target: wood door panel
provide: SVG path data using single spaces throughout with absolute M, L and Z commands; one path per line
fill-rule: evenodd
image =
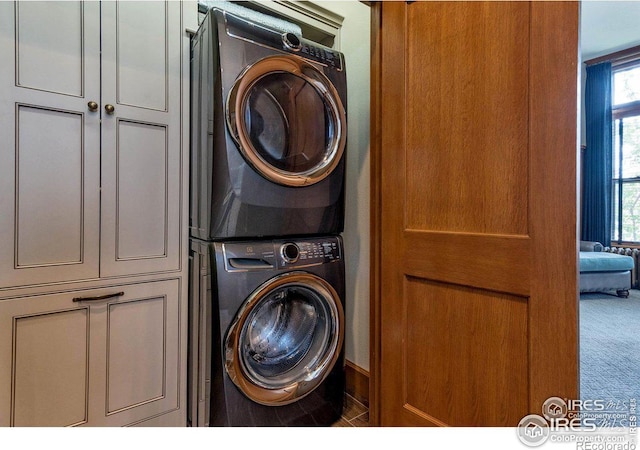
M 517 422 L 527 413 L 528 393 L 527 303 L 526 298 L 407 277 L 405 281 L 405 331 L 404 346 L 406 404 L 421 412 L 425 418 L 439 425 L 470 426 L 480 423 L 490 426 L 507 426 Z
M 547 397 L 577 398 L 577 232 L 576 221 L 578 4 L 568 2 L 387 2 L 381 5 L 379 107 L 379 157 L 380 179 L 373 189 L 377 236 L 373 255 L 378 255 L 379 293 L 380 334 L 379 349 L 374 346 L 372 374 L 379 377 L 379 410 L 373 407 L 374 424 L 378 411 L 381 425 L 515 426 L 528 413 L 538 413 Z
M 407 61 L 406 84 L 412 88 L 406 100 L 406 175 L 406 226 L 415 229 L 527 235 L 528 88 L 529 4 L 522 2 L 509 3 L 501 2 L 426 2 L 411 6 L 407 21 L 406 43 Z
M 530 404 L 532 411 L 550 396 L 557 395 L 566 398 L 576 398 L 578 393 L 578 342 L 577 330 L 578 326 L 578 266 L 577 219 L 579 146 L 576 109 L 580 71 L 578 60 L 578 5 L 570 2 L 548 4 L 534 1 L 532 5 L 531 34 L 531 62 L 529 146 L 531 150 L 529 165 L 530 176 L 529 233 L 532 239 L 531 266 L 530 337 L 531 379 L 536 381 L 531 391 Z
M 407 275 L 437 280 L 462 285 L 472 286 L 497 291 L 526 295 L 529 291 L 530 276 L 529 271 L 530 239 L 526 237 L 456 233 L 413 231 L 404 230 L 403 237 L 405 250 L 402 259 Z

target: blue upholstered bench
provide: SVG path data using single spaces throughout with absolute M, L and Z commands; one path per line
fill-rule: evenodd
M 604 252 L 601 244 L 593 242 L 587 242 L 583 241 L 580 246 L 579 259 L 580 275 L 579 280 L 580 292 L 603 292 L 615 290 L 618 296 L 627 298 L 629 295 L 629 290 L 631 286 L 631 271 L 634 266 L 633 257 L 611 253 Z

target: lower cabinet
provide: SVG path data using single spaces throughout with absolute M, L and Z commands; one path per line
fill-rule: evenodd
M 174 279 L 33 296 L 0 301 L 0 426 L 116 426 L 129 425 L 177 409 L 179 405 L 180 331 L 180 280 Z

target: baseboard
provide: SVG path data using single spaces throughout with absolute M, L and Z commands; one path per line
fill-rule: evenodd
M 345 365 L 346 385 L 346 392 L 367 407 L 369 406 L 369 372 L 353 363 L 347 360 Z

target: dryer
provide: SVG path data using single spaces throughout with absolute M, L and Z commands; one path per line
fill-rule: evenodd
M 191 224 L 191 236 L 205 240 L 306 235 L 338 234 L 343 230 L 346 129 L 346 76 L 344 56 L 339 52 L 304 39 L 294 34 L 276 31 L 213 8 L 207 14 L 192 42 Z
M 194 361 L 200 361 L 193 368 L 191 424 L 219 426 L 327 426 L 339 420 L 342 412 L 344 392 L 344 268 L 341 237 L 317 237 L 275 240 L 211 242 L 192 240 L 192 261 L 197 266 L 191 292 L 197 292 L 192 301 L 201 304 L 191 308 L 207 315 L 195 320 L 201 331 L 194 330 L 192 337 L 200 336 L 200 342 L 191 342 Z

